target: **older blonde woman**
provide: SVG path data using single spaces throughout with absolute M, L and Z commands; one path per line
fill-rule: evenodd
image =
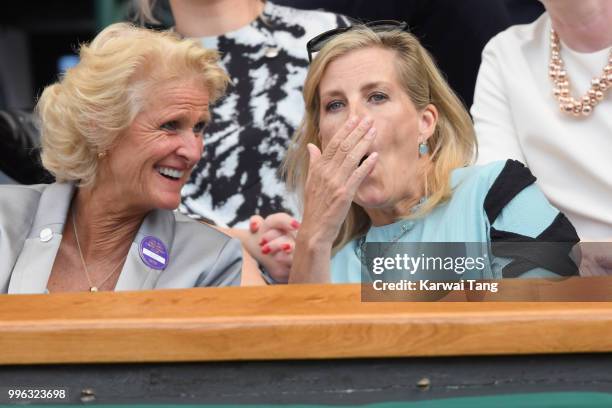
M 560 241 L 572 244 L 578 240 L 574 229 L 567 219 L 549 204 L 533 183 L 534 179 L 526 168 L 516 161 L 497 162 L 481 167 L 469 166 L 476 150 L 475 136 L 469 116 L 440 74 L 428 54 L 412 35 L 404 31 L 405 22 L 373 22 L 369 27 L 359 26 L 324 33 L 309 42 L 309 53 L 318 52 L 311 65 L 304 88 L 306 116 L 294 140 L 295 146 L 287 160 L 289 182 L 302 194 L 304 205 L 303 221 L 297 237 L 291 276 L 291 282 L 357 282 L 361 280 L 360 256 L 365 244 L 371 242 L 478 242 L 490 249 L 492 241 L 515 240 L 527 242 Z M 497 278 L 515 276 L 551 276 L 577 273 L 568 257 L 560 263 L 550 264 L 550 257 L 522 257 L 519 253 L 516 260 L 490 253 L 488 263 L 477 278 Z
M 115 24 L 102 31 L 90 45 L 81 47 L 80 63 L 55 84 L 45 88 L 37 107 L 42 121 L 42 163 L 58 179 L 56 184 L 32 186 L 3 186 L 0 191 L 0 293 L 25 293 L 124 290 L 234 285 L 240 283 L 242 257 L 239 243 L 218 231 L 172 211 L 179 205 L 181 189 L 201 155 L 203 146 L 202 133 L 209 119 L 209 105 L 222 94 L 227 82 L 226 74 L 217 64 L 217 52 L 204 49 L 193 41 L 181 40 L 169 33 L 158 33 L 123 24 Z

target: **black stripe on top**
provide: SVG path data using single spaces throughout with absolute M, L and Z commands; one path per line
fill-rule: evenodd
M 548 227 L 535 238 L 512 232 L 495 229 L 492 225 L 503 209 L 513 198 L 525 188 L 534 183 L 536 179 L 522 163 L 514 160 L 508 160 L 487 194 L 484 203 L 484 209 L 491 225 L 490 232 L 492 251 L 495 256 L 511 258 L 511 262 L 502 269 L 503 278 L 515 278 L 538 266 L 563 276 L 569 276 L 578 275 L 578 270 L 576 265 L 569 256 L 571 249 L 579 240 L 576 230 L 564 214 L 559 213 Z

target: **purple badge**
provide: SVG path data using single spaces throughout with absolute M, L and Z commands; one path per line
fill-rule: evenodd
M 154 269 L 161 270 L 165 269 L 167 265 L 168 257 L 167 249 L 161 240 L 152 236 L 147 236 L 141 241 L 139 251 L 142 261 L 148 266 Z

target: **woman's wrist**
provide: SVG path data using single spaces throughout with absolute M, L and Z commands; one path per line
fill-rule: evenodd
M 329 270 L 331 255 L 332 242 L 323 238 L 316 234 L 311 235 L 306 233 L 301 230 L 296 240 L 296 248 L 289 279 L 289 283 L 327 283 L 331 280 Z

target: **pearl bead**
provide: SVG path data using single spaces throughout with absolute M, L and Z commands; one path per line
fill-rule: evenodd
M 601 76 L 592 78 L 590 87 L 582 97 L 578 99 L 574 99 L 570 92 L 570 83 L 568 74 L 564 67 L 564 62 L 561 56 L 560 49 L 560 40 L 558 35 L 553 28 L 550 31 L 550 57 L 548 74 L 553 84 L 552 93 L 559 102 L 559 107 L 562 112 L 576 116 L 589 116 L 597 105 L 605 98 L 605 92 L 612 87 L 612 48 L 610 51 L 608 62 L 604 68 Z

